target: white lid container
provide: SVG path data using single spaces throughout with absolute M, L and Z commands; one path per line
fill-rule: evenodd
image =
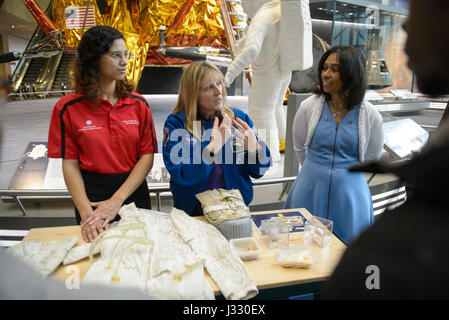
M 241 238 L 231 239 L 230 242 L 231 247 L 239 256 L 242 260 L 252 260 L 257 259 L 258 255 L 262 251 L 260 246 L 256 239 L 253 237 L 249 237 L 245 238 Z

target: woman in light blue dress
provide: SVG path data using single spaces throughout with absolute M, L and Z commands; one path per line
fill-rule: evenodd
M 315 94 L 304 101 L 300 106 L 294 120 L 293 131 L 294 148 L 302 165 L 301 169 L 288 195 L 284 208 L 305 208 L 314 215 L 332 220 L 334 224 L 333 231 L 343 242 L 348 243 L 374 222 L 373 207 L 370 191 L 362 172 L 349 172 L 347 169 L 363 161 L 376 160 L 381 156 L 383 144 L 382 117 L 375 107 L 364 98 L 366 86 L 365 60 L 360 50 L 353 47 L 334 47 L 325 53 L 321 59 L 318 66 L 319 82 Z

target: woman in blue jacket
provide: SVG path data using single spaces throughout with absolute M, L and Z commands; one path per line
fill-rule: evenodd
M 253 200 L 253 184 L 250 177 L 261 178 L 271 165 L 270 152 L 264 142 L 260 140 L 251 120 L 246 113 L 238 109 L 230 108 L 226 105 L 226 93 L 223 83 L 223 76 L 219 69 L 210 63 L 202 61 L 193 63 L 185 70 L 181 78 L 177 105 L 166 121 L 164 127 L 163 155 L 164 163 L 170 175 L 170 186 L 174 199 L 174 206 L 179 209 L 191 215 L 202 215 L 201 206 L 195 195 L 206 190 L 218 188 L 231 189 L 239 189 L 247 206 Z

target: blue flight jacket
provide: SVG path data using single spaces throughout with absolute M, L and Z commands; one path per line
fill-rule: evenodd
M 247 206 L 253 199 L 253 184 L 250 177 L 257 178 L 262 177 L 271 165 L 270 151 L 264 142 L 259 139 L 250 118 L 245 112 L 233 108 L 235 116 L 243 120 L 255 131 L 260 147 L 256 154 L 250 154 L 231 137 L 226 142 L 221 150 L 212 158 L 205 148 L 210 142 L 210 135 L 214 120 L 201 120 L 204 130 L 200 141 L 192 134 L 187 131 L 185 121 L 185 113 L 170 114 L 164 124 L 163 156 L 164 164 L 170 175 L 170 188 L 175 200 L 177 208 L 191 214 L 199 203 L 194 195 L 205 191 L 214 162 L 222 164 L 226 189 L 239 189 Z

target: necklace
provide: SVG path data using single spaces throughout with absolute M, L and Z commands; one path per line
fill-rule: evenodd
M 332 113 L 334 117 L 339 117 L 344 115 L 347 111 L 346 107 L 345 109 L 341 111 L 337 111 L 333 112 Z
M 330 101 L 331 106 L 333 111 L 331 111 L 333 116 L 336 117 L 340 117 L 345 115 L 345 113 L 349 110 L 345 107 L 343 110 L 339 111 L 335 111 L 336 108 L 335 107 L 332 101 Z

